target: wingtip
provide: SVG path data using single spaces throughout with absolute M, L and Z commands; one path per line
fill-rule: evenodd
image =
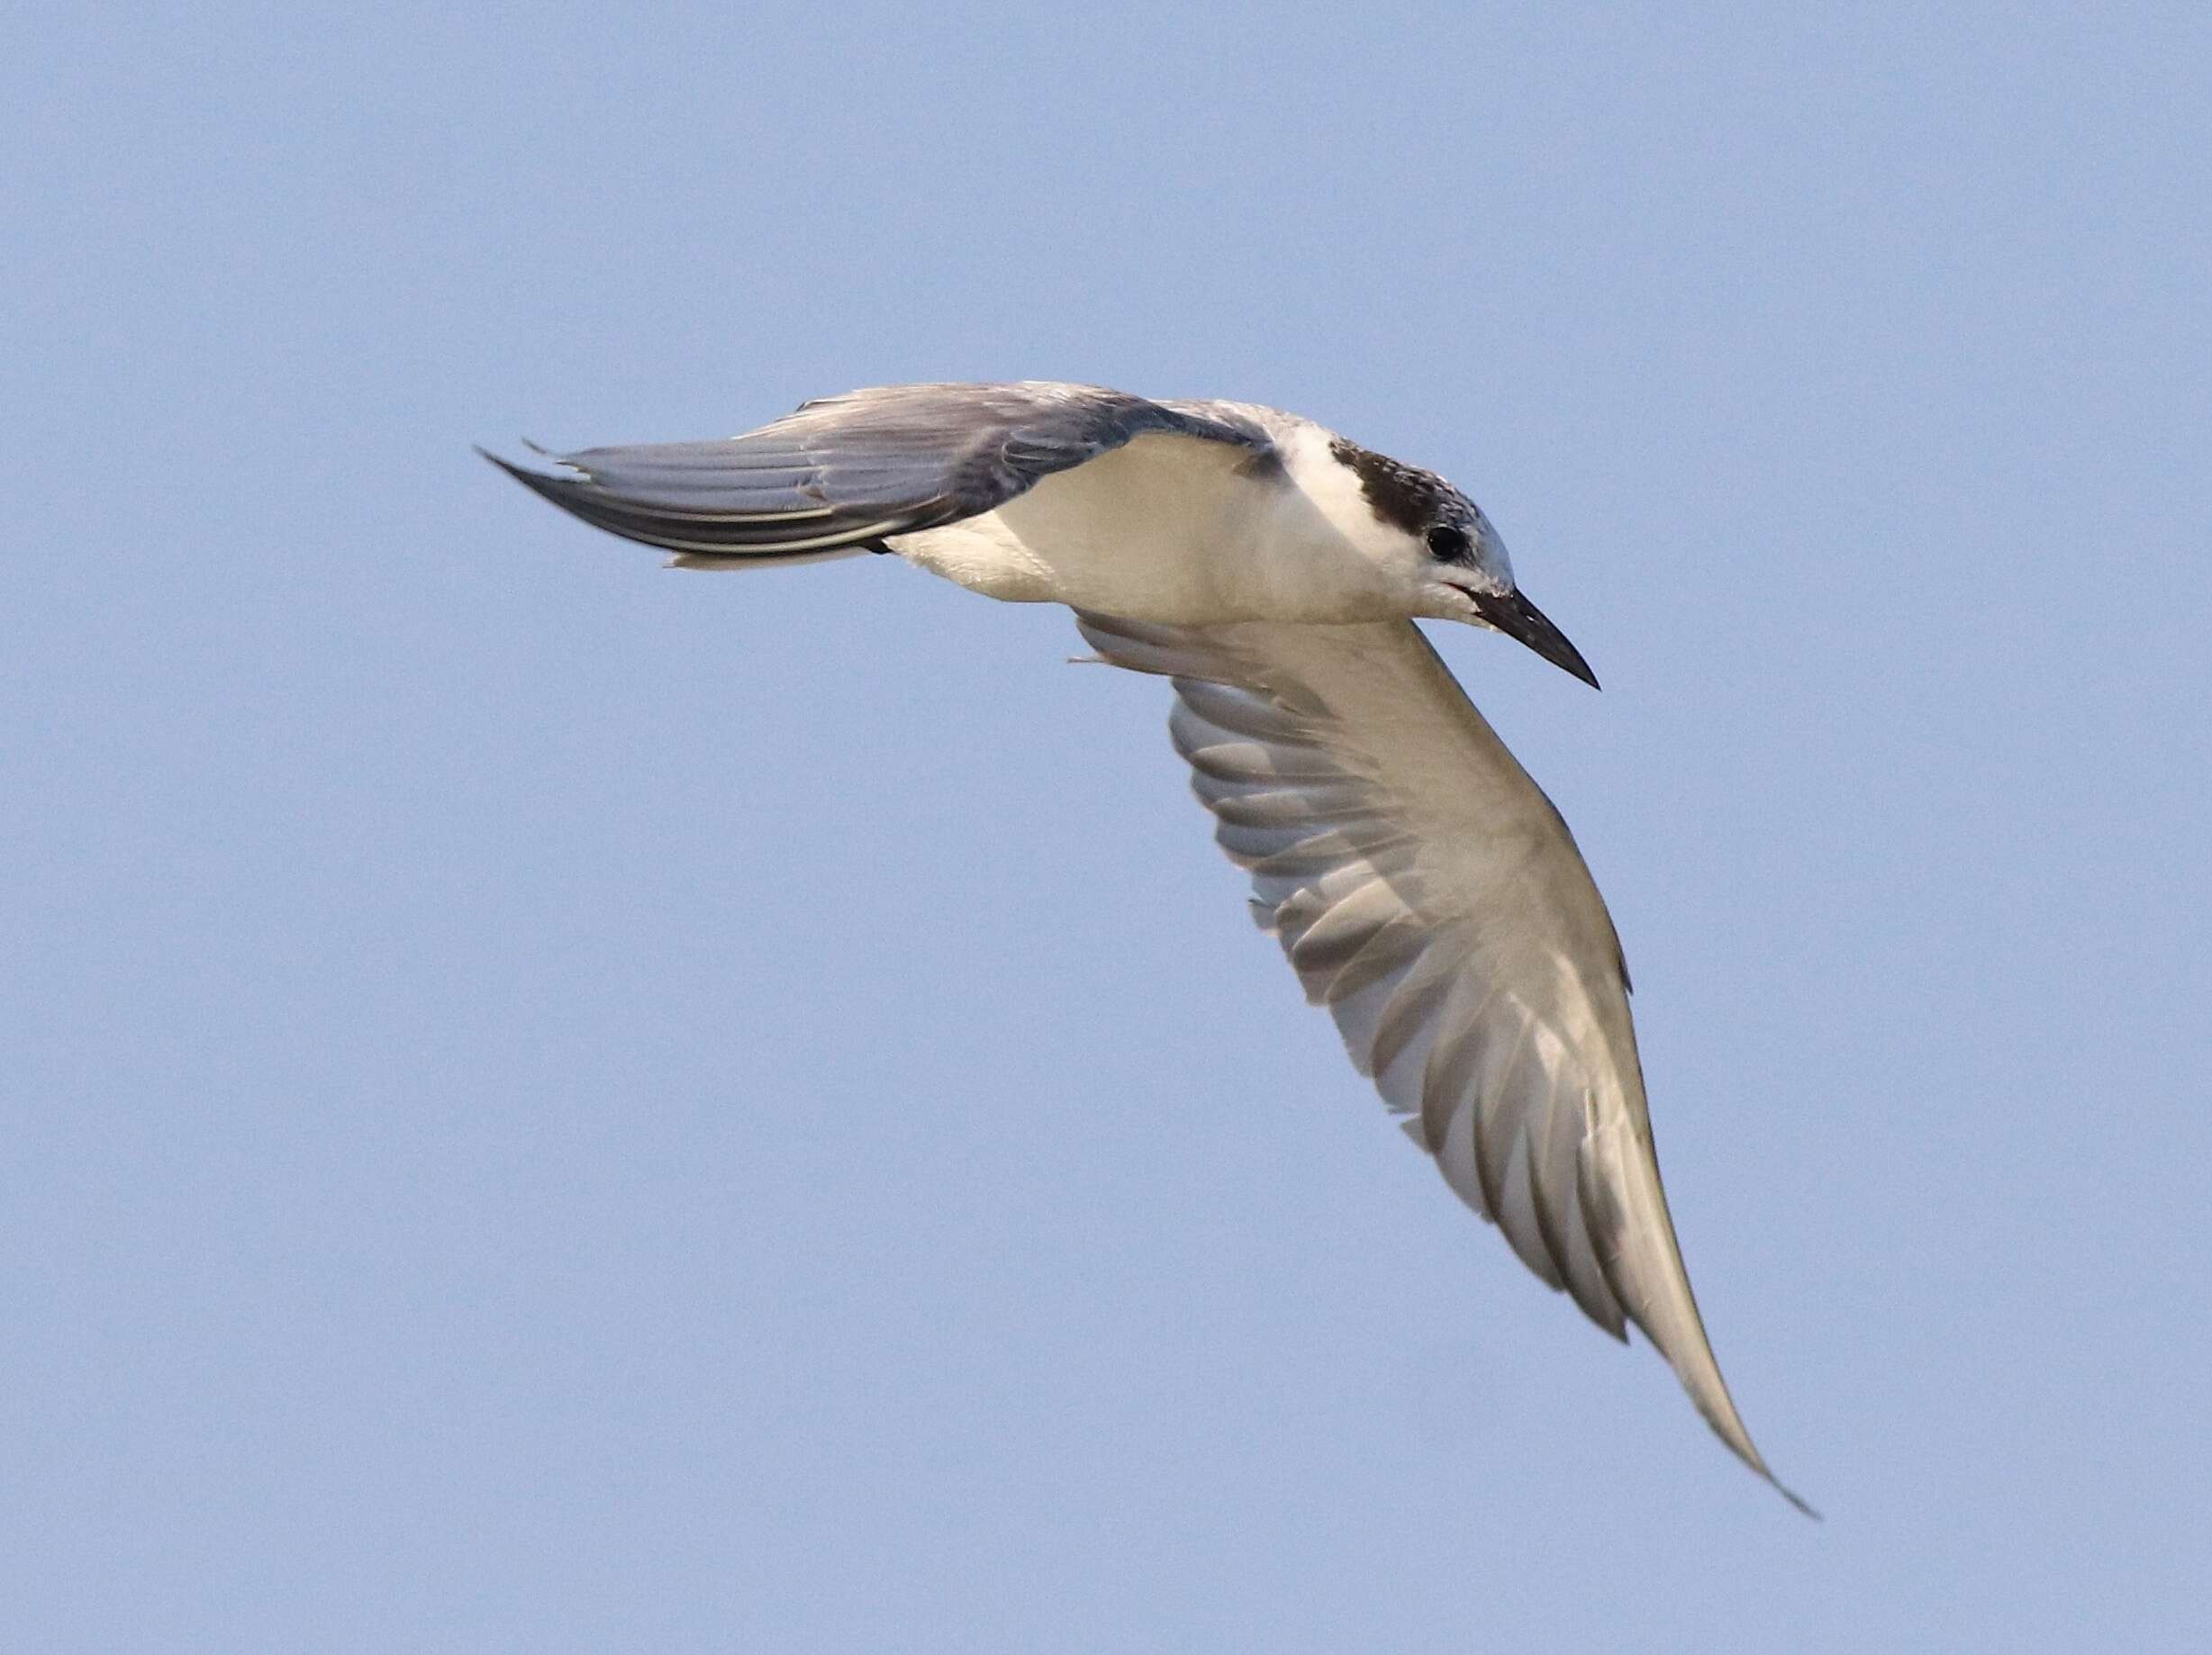
M 1730 1437 L 1729 1433 L 1715 1425 L 1716 1432 L 1738 1459 L 1801 1514 L 1817 1522 L 1826 1522 L 1823 1515 L 1775 1475 L 1754 1448 L 1751 1447 L 1747 1437 L 1740 1443 Z
M 1796 1510 L 1815 1522 L 1825 1522 L 1824 1515 L 1790 1488 L 1782 1483 L 1769 1471 L 1763 1470 L 1762 1474 L 1769 1484 Z
M 1736 1459 L 1776 1491 L 1797 1510 L 1815 1521 L 1826 1521 L 1821 1513 L 1774 1474 L 1752 1440 L 1723 1384 L 1718 1393 L 1718 1407 L 1690 1386 L 1691 1397 L 1707 1424 Z M 1712 1370 L 1718 1379 L 1718 1367 Z
M 472 445 L 476 453 L 502 472 L 542 498 L 572 511 L 576 510 L 575 499 L 581 493 L 585 479 L 541 470 L 513 461 L 480 445 Z M 524 438 L 523 446 L 558 465 L 563 464 L 558 457 Z
M 481 444 L 471 444 L 472 450 L 482 458 L 519 481 L 526 480 L 529 475 L 525 468 Z
M 528 464 L 519 464 L 481 444 L 471 444 L 472 450 L 478 456 L 512 475 L 520 477 L 545 474 L 535 472 Z M 556 466 L 566 466 L 567 463 L 562 456 L 527 438 L 519 438 L 518 441 L 530 454 Z

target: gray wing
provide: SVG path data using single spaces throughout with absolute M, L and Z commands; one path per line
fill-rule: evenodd
M 867 549 L 889 537 L 947 524 L 993 510 L 1053 473 L 1074 467 L 1148 432 L 1174 432 L 1265 451 L 1269 439 L 1256 424 L 1229 408 L 1195 404 L 1173 406 L 1098 387 L 1032 382 L 1002 384 L 925 384 L 867 389 L 811 402 L 769 426 L 728 439 L 594 448 L 548 457 L 557 469 L 542 472 L 485 455 L 524 484 L 581 519 L 612 533 L 677 552 L 684 562 L 710 566 L 762 558 L 786 561 Z
M 1526 1265 L 1619 1339 L 1633 1320 L 1673 1366 L 1705 1419 L 1746 1464 L 1773 1481 L 1738 1415 L 1710 1349 L 1678 1247 L 1655 1161 L 1619 945 L 1602 901 L 1563 819 L 1491 729 L 1412 622 L 1323 627 L 1249 623 L 1205 629 L 1162 627 L 1080 614 L 1083 636 L 1111 663 L 1173 678 L 1178 698 L 1170 729 L 1228 855 L 1252 873 L 1259 922 L 1278 936 L 1310 999 L 1330 1008 L 1356 1064 L 1464 1201 L 1500 1227 Z

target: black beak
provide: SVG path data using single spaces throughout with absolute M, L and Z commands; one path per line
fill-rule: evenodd
M 1498 596 L 1473 591 L 1469 594 L 1483 621 L 1533 650 L 1536 654 L 1595 688 L 1600 687 L 1592 671 L 1568 638 L 1524 596 L 1517 591 Z

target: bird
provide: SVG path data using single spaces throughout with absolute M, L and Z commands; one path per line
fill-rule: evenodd
M 1618 1341 L 1634 1324 L 1671 1366 L 1704 1420 L 1737 1457 L 1804 1513 L 1818 1515 L 1768 1469 L 1731 1398 L 1699 1313 L 1661 1182 L 1629 1006 L 1629 974 L 1610 917 L 1564 820 L 1476 709 L 1416 622 L 1456 621 L 1505 635 L 1594 688 L 1598 678 L 1568 638 L 1521 592 L 1499 530 L 1470 497 L 1433 472 L 1370 450 L 1306 418 L 1253 403 L 1154 399 L 1087 384 L 1028 382 L 893 384 L 811 400 L 785 417 L 731 439 L 594 448 L 519 463 L 477 449 L 518 482 L 590 525 L 670 553 L 673 566 L 721 572 L 874 554 L 896 557 L 992 599 L 1066 605 L 1097 660 L 1169 680 L 1174 698 L 1168 730 L 1228 855 L 1250 874 L 1254 918 L 1278 940 L 1309 999 L 1331 1012 L 1353 1063 L 1460 1198 L 1499 1229 L 1525 1265 Z

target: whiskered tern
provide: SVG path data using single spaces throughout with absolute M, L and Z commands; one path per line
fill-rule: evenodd
M 1086 385 L 1035 383 L 888 386 L 811 402 L 788 417 L 732 439 L 584 449 L 530 467 L 488 457 L 530 489 L 597 528 L 668 550 L 684 568 L 726 570 L 874 553 L 893 555 L 990 598 L 1066 604 L 1100 658 L 1172 682 L 1171 733 L 1229 856 L 1251 873 L 1256 919 L 1279 939 L 1310 999 L 1331 1010 L 1353 1060 L 1461 1198 L 1500 1228 L 1526 1265 L 1618 1339 L 1633 1321 L 1669 1361 L 1703 1417 L 1741 1459 L 1781 1490 L 1745 1428 L 1711 1352 L 1676 1241 L 1654 1150 L 1620 948 L 1607 911 L 1564 822 L 1477 711 L 1414 622 L 1456 619 L 1506 634 L 1592 686 L 1598 681 L 1573 645 L 1519 590 L 1500 535 L 1471 499 L 1434 474 L 1373 453 L 1301 417 L 1236 402 L 1156 401 Z

